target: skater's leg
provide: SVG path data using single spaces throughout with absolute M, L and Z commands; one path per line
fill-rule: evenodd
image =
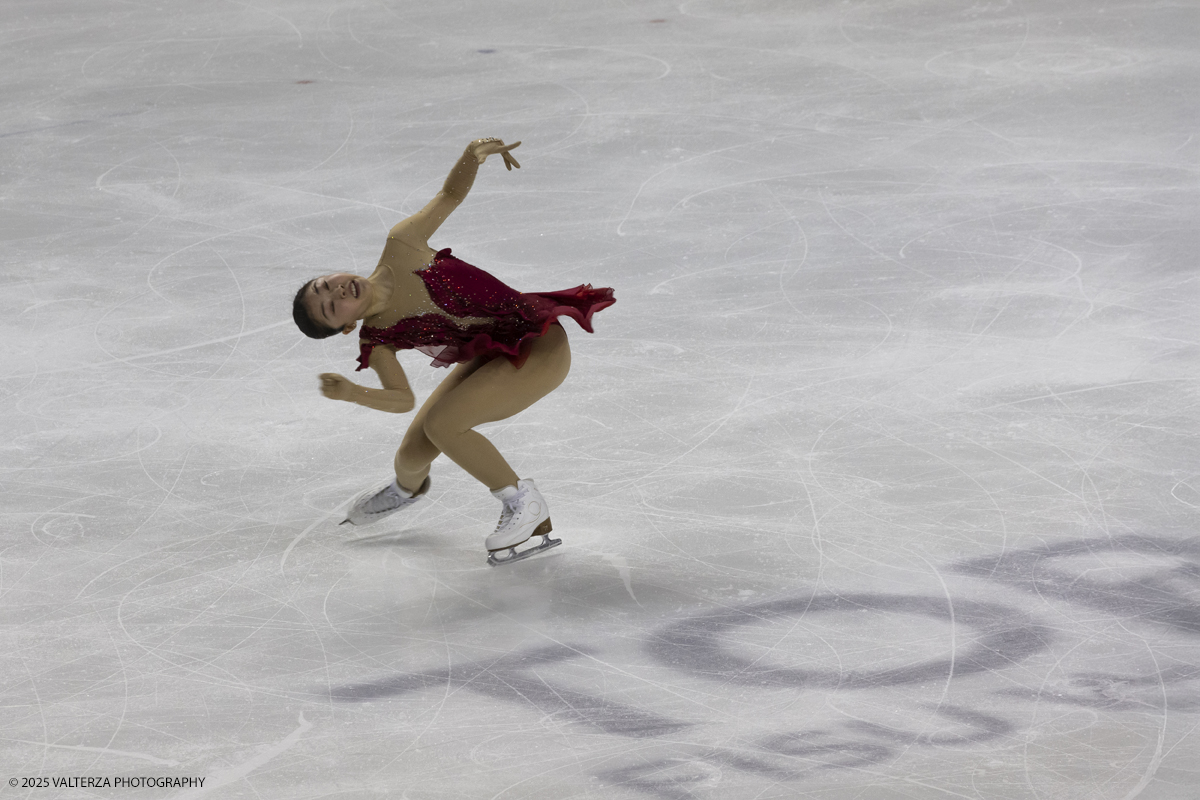
M 561 384 L 570 369 L 570 352 L 566 334 L 560 326 L 552 325 L 545 335 L 534 341 L 525 364 L 518 370 L 505 358 L 494 359 L 481 366 L 439 397 L 436 402 L 427 402 L 420 412 L 424 415 L 423 430 L 429 443 L 493 491 L 517 484 L 518 477 L 504 458 L 486 438 L 472 429 L 476 425 L 508 418 L 527 408 Z
M 429 473 L 431 464 L 442 452 L 425 434 L 425 423 L 431 408 L 438 404 L 445 395 L 460 384 L 483 364 L 482 358 L 469 362 L 458 364 L 444 380 L 437 386 L 413 417 L 394 459 L 394 466 L 398 484 L 409 492 L 418 492 Z
M 414 417 L 395 457 L 396 487 L 391 484 L 364 492 L 350 501 L 345 522 L 357 525 L 370 524 L 410 505 L 428 490 L 427 478 L 430 464 L 441 452 L 424 434 L 424 421 L 430 410 L 444 396 L 463 381 L 483 363 L 480 359 L 457 366 L 432 393 Z

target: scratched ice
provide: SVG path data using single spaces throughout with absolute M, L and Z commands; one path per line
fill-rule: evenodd
M 0 784 L 9 798 L 813 799 L 1185 800 L 1200 797 L 1200 462 L 1197 407 L 1198 5 L 1160 0 L 764 0 L 493 2 L 57 2 L 0 3 L 0 258 L 2 551 L 0 557 Z M 488 569 L 482 547 L 499 505 L 451 463 L 435 464 L 431 501 L 371 528 L 337 527 L 343 500 L 386 476 L 407 419 L 323 400 L 315 374 L 354 368 L 354 339 L 303 340 L 287 308 L 301 281 L 330 270 L 371 271 L 388 227 L 426 202 L 470 138 L 522 139 L 519 173 L 491 163 L 434 241 L 524 290 L 613 285 L 619 300 L 586 336 L 570 325 L 575 368 L 563 388 L 517 419 L 485 428 L 518 469 L 545 489 L 564 547 L 524 564 Z M 77 776 L 201 776 L 195 789 L 22 788 L 24 780 Z M 444 375 L 410 354 L 401 358 L 422 397 Z

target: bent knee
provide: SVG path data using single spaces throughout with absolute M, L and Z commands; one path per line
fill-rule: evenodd
M 417 428 L 410 427 L 403 439 L 397 451 L 396 460 L 397 465 L 403 464 L 414 465 L 425 465 L 438 456 L 439 450 L 435 444 L 429 439 L 422 426 Z
M 453 415 L 441 412 L 435 407 L 427 416 L 424 422 L 423 429 L 425 436 L 436 446 L 444 450 L 444 444 L 471 427 L 457 420 Z

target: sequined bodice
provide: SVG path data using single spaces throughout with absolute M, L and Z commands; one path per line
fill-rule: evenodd
M 431 262 L 414 273 L 423 285 L 423 295 L 413 281 L 411 313 L 388 327 L 362 326 L 361 331 L 359 370 L 367 366 L 371 350 L 378 345 L 388 345 L 400 349 L 417 349 L 434 357 L 434 365 L 443 366 L 468 360 L 477 356 L 503 354 L 517 359 L 522 342 L 543 335 L 558 316 L 572 316 L 589 332 L 591 313 L 614 303 L 611 289 L 595 289 L 586 285 L 562 292 L 521 293 L 484 271 L 452 256 L 448 248 L 437 253 Z
M 396 321 L 389 325 L 372 326 L 375 330 L 392 328 L 406 320 L 417 318 L 427 315 L 434 315 L 456 321 L 460 325 L 482 324 L 488 321 L 487 317 L 453 313 L 451 309 L 439 305 L 434 296 L 435 287 L 438 283 L 439 257 L 445 258 L 448 251 L 444 250 L 435 255 L 430 261 L 418 269 L 397 276 L 397 285 L 394 291 L 395 304 L 405 309 Z M 379 316 L 385 319 L 390 316 L 395 316 L 395 312 L 385 312 Z M 435 286 L 429 285 L 432 280 Z

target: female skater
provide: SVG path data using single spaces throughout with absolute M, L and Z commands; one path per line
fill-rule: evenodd
M 429 491 L 430 464 L 442 453 L 486 486 L 503 505 L 500 521 L 485 543 L 491 565 L 520 559 L 561 543 L 549 537 L 551 526 L 547 504 L 531 479 L 520 479 L 493 445 L 473 428 L 479 424 L 506 419 L 528 407 L 560 385 L 571 367 L 568 340 L 557 318 L 568 315 L 589 333 L 592 314 L 614 303 L 611 289 L 585 285 L 559 292 L 519 293 L 485 272 L 452 256 L 449 248 L 434 252 L 427 241 L 464 199 L 472 185 L 479 165 L 492 155 L 501 155 L 508 170 L 521 165 L 509 154 L 520 142 L 506 145 L 498 138 L 471 141 L 439 192 L 420 212 L 392 227 L 376 270 L 368 277 L 334 273 L 307 282 L 296 295 L 292 312 L 298 328 L 312 339 L 353 332 L 361 319 L 359 370 L 369 366 L 377 373 L 383 389 L 362 387 L 337 374 L 320 374 L 323 395 L 383 411 L 405 414 L 415 406 L 414 396 L 394 352 L 399 349 L 417 349 L 433 357 L 433 366 L 456 365 L 415 414 L 394 459 L 395 479 L 382 488 L 365 491 L 350 502 L 346 522 L 357 525 L 373 522 L 411 504 Z M 542 536 L 540 545 L 519 552 L 515 548 L 533 536 Z

